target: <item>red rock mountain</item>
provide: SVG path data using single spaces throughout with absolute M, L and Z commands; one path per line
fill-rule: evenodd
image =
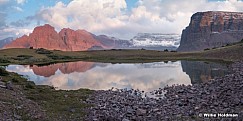
M 74 30 L 67 28 L 62 29 L 59 33 L 56 32 L 54 27 L 51 26 L 47 24 L 43 26 L 36 27 L 33 31 L 29 36 L 25 35 L 13 41 L 9 44 L 5 45 L 4 48 L 27 48 L 31 47 L 36 48 L 43 48 L 51 50 L 73 51 L 80 51 L 87 50 L 93 47 L 107 48 L 111 48 L 112 47 L 107 45 L 113 45 L 111 44 L 101 44 L 104 43 L 97 39 L 97 36 L 94 35 L 84 30 Z M 114 43 L 114 41 L 108 40 L 108 42 L 113 43 Z
M 213 11 L 210 11 L 206 12 L 198 12 L 192 15 L 191 20 L 189 26 L 185 28 L 182 32 L 181 40 L 179 48 L 176 50 L 181 51 L 198 51 L 203 50 L 207 48 L 212 48 L 217 47 L 224 46 L 227 44 L 241 41 L 242 38 L 243 40 L 243 12 L 233 12 Z

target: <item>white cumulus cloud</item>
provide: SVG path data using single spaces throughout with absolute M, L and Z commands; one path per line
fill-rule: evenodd
M 109 28 L 116 27 L 121 25 L 124 23 L 123 22 L 119 20 L 122 18 L 122 9 L 126 9 L 126 4 L 125 0 L 91 0 L 87 1 L 73 0 L 67 5 L 63 4 L 62 2 L 58 2 L 54 7 L 43 9 L 39 14 L 40 17 L 45 21 L 59 28 L 68 27 L 75 28 L 73 29 L 83 28 L 87 29 L 91 31 L 98 31 L 108 27 Z
M 19 4 L 22 4 L 26 2 L 26 0 L 17 0 L 15 1 Z
M 32 32 L 32 28 L 20 28 L 10 27 L 6 27 L 8 28 L 1 29 L 0 32 L 0 38 L 5 39 L 3 38 L 12 37 L 14 36 L 15 37 L 23 36 L 21 35 L 27 34 Z
M 23 12 L 23 9 L 19 7 L 15 6 L 13 7 L 16 11 L 21 12 Z
M 128 11 L 127 5 L 125 0 L 74 0 L 67 4 L 59 2 L 54 6 L 41 9 L 36 16 L 37 18 L 42 20 L 44 23 L 48 23 L 54 26 L 58 29 L 62 28 L 67 27 L 74 29 L 86 29 L 86 30 L 96 34 L 105 34 L 118 37 L 123 38 L 129 39 L 137 33 L 142 32 L 174 33 L 180 34 L 182 30 L 187 26 L 190 21 L 190 18 L 193 13 L 200 11 L 243 11 L 243 2 L 236 0 L 229 0 L 218 2 L 210 2 L 207 0 L 146 0 L 139 0 L 136 7 L 135 7 Z

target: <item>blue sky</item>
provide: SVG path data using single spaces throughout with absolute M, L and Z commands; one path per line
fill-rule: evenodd
M 95 34 L 104 34 L 121 38 L 129 39 L 137 33 L 145 32 L 168 33 L 176 33 L 180 34 L 183 28 L 187 26 L 190 20 L 190 16 L 194 13 L 200 11 L 226 11 L 243 12 L 243 2 L 238 0 L 162 0 L 0 0 L 0 39 L 12 36 L 13 37 L 18 37 L 31 32 L 34 27 L 45 24 L 49 24 L 55 27 L 57 32 L 58 31 L 63 28 L 80 29 L 84 29 Z
M 46 7 L 50 7 L 55 5 L 59 0 L 22 0 L 25 2 L 18 4 L 17 4 L 9 8 L 11 10 L 7 11 L 11 13 L 12 14 L 9 14 L 7 19 L 10 23 L 16 21 L 16 17 L 18 19 L 23 19 L 29 16 L 32 16 L 36 14 L 41 8 Z M 69 0 L 61 0 L 63 3 L 67 4 L 71 1 Z M 18 8 L 21 10 L 16 10 L 16 8 Z
M 135 5 L 136 7 L 136 3 L 139 1 L 137 0 L 126 0 L 127 5 L 128 9 L 132 9 Z
M 55 5 L 56 3 L 61 1 L 62 3 L 67 4 L 72 0 L 25 0 L 24 2 L 11 7 L 12 8 L 7 8 L 9 9 L 8 12 L 10 13 L 7 18 L 7 21 L 9 21 L 9 23 L 17 21 L 16 20 L 16 18 L 19 19 L 23 19 L 29 16 L 32 16 L 36 14 L 41 8 L 46 7 L 50 7 Z M 136 4 L 139 1 L 137 0 L 126 0 L 127 5 L 127 9 L 130 11 Z M 15 10 L 19 8 L 21 10 Z

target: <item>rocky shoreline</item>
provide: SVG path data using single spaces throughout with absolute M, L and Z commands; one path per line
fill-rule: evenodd
M 14 121 L 31 120 L 29 119 L 38 121 L 41 120 L 47 120 L 48 118 L 47 114 L 46 116 L 46 111 L 36 102 L 27 98 L 27 97 L 23 92 L 22 88 L 21 87 L 17 85 L 14 85 L 7 83 L 5 87 L 3 82 L 0 82 L 0 121 Z
M 197 84 L 185 86 L 186 85 L 177 85 L 166 87 L 162 89 L 155 90 L 154 92 L 156 95 L 160 95 L 166 92 L 162 98 L 155 98 L 143 97 L 144 93 L 143 91 L 135 90 L 123 90 L 113 89 L 105 91 L 97 91 L 86 100 L 86 103 L 92 104 L 94 106 L 89 109 L 85 120 L 94 121 L 103 120 L 114 121 L 118 120 L 123 121 L 137 120 L 135 121 L 149 121 L 172 120 L 238 120 L 243 119 L 243 62 L 235 62 L 231 67 L 234 73 L 222 77 L 213 79 L 206 83 Z

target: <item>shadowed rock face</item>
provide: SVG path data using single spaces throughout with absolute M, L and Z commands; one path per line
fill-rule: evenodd
M 79 51 L 88 50 L 88 49 L 93 47 L 94 46 L 99 46 L 105 48 L 107 47 L 103 45 L 102 45 L 99 40 L 95 39 L 92 34 L 84 30 L 77 30 L 75 31 L 71 29 L 67 28 L 62 29 L 58 34 L 53 27 L 47 24 L 46 25 L 37 27 L 34 30 L 29 36 L 25 35 L 6 45 L 4 48 L 27 48 L 31 47 L 36 48 L 43 48 L 51 50 L 73 51 Z
M 185 73 L 188 74 L 191 80 L 191 83 L 194 84 L 210 81 L 208 80 L 213 79 L 216 77 L 221 77 L 229 73 L 229 71 L 226 65 L 222 65 L 214 63 L 209 63 L 193 61 L 181 61 L 181 65 L 182 65 L 183 72 L 187 72 Z
M 40 67 L 35 65 L 31 67 L 31 68 L 36 75 L 44 76 L 45 77 L 49 77 L 53 75 L 55 75 L 55 73 L 58 69 L 64 74 L 69 74 L 73 72 L 84 72 L 90 69 L 94 66 L 94 63 L 92 62 L 71 62 L 67 63 L 61 63 L 45 66 L 40 66 Z
M 93 35 L 94 37 L 95 38 L 101 42 L 102 44 L 103 45 L 107 47 L 111 47 L 114 48 L 115 46 L 115 41 L 111 38 L 105 35 L 98 35 L 100 36 Z
M 132 44 L 130 41 L 116 38 L 115 37 L 111 37 L 104 35 L 98 35 L 100 36 L 93 35 L 94 37 L 95 38 L 100 41 L 102 45 L 103 45 L 107 48 L 109 49 L 114 48 L 120 49 L 123 48 L 129 48 L 133 45 Z
M 208 12 L 199 12 L 192 15 L 190 23 L 188 27 L 182 31 L 181 41 L 179 46 L 178 51 L 199 51 L 208 48 L 219 47 L 227 44 L 241 41 L 242 38 L 243 40 L 243 13 L 241 12 L 220 12 L 210 11 Z

